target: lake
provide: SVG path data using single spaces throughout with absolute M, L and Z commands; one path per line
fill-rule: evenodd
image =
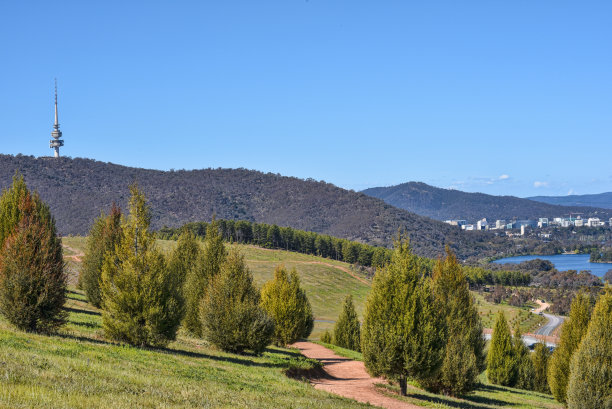
M 560 255 L 544 256 L 532 255 L 511 257 L 495 260 L 494 263 L 502 264 L 507 263 L 519 263 L 525 261 L 537 259 L 547 260 L 553 263 L 556 269 L 560 271 L 575 270 L 579 271 L 586 270 L 590 270 L 591 273 L 599 277 L 603 277 L 606 272 L 612 268 L 612 263 L 592 263 L 589 261 L 590 257 L 588 254 L 558 254 Z

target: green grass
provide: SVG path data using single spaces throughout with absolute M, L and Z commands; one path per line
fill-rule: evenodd
M 547 321 L 545 317 L 535 314 L 531 312 L 531 306 L 521 307 L 516 307 L 505 304 L 494 304 L 487 301 L 479 293 L 473 292 L 483 325 L 486 328 L 493 328 L 497 315 L 501 311 L 503 311 L 507 320 L 513 329 L 515 322 L 519 321 L 521 330 L 523 333 L 530 332 L 538 328 L 539 325 Z
M 80 291 L 71 289 L 68 296 L 69 323 L 57 334 L 50 336 L 25 333 L 14 329 L 0 317 L 0 408 L 259 408 L 355 408 L 367 406 L 314 389 L 305 382 L 288 378 L 284 373 L 291 369 L 307 370 L 314 366 L 313 362 L 301 356 L 298 351 L 271 347 L 260 357 L 223 353 L 206 345 L 203 341 L 181 335 L 177 340 L 164 349 L 143 349 L 109 343 L 102 336 L 99 311 L 89 307 Z
M 337 346 L 333 344 L 330 344 L 318 341 L 315 341 L 315 343 L 323 346 L 334 351 L 337 355 L 358 361 L 362 361 L 363 359 L 362 353 L 348 349 Z
M 481 384 L 473 393 L 461 398 L 456 398 L 429 393 L 419 388 L 413 384 L 409 384 L 406 397 L 399 396 L 399 387 L 395 384 L 377 384 L 377 389 L 385 394 L 406 402 L 429 408 L 444 409 L 494 409 L 505 408 L 528 409 L 538 408 L 547 409 L 562 409 L 563 405 L 555 401 L 552 396 L 532 391 L 528 391 L 489 384 L 486 378 L 486 372 L 480 375 Z

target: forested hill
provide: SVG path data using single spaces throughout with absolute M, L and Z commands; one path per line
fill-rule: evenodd
M 253 221 L 292 227 L 376 245 L 389 245 L 399 228 L 405 228 L 411 238 L 414 251 L 423 256 L 436 257 L 441 254 L 446 243 L 450 243 L 460 257 L 491 255 L 498 249 L 507 249 L 507 241 L 485 232 L 461 232 L 458 228 L 393 207 L 376 198 L 339 188 L 331 184 L 242 169 L 209 169 L 186 171 L 160 171 L 127 167 L 88 159 L 52 158 L 0 155 L 0 181 L 3 187 L 9 186 L 16 169 L 23 174 L 29 187 L 38 191 L 49 204 L 62 234 L 85 234 L 94 219 L 114 201 L 125 209 L 128 196 L 128 185 L 136 181 L 146 194 L 151 204 L 154 228 L 179 226 L 187 222 L 210 220 L 214 213 L 218 218 Z
M 612 209 L 612 192 L 604 192 L 606 193 L 578 195 L 556 196 L 538 196 L 528 198 L 531 200 L 552 204 L 567 206 L 590 206 L 608 209 Z
M 363 193 L 373 197 L 379 198 L 392 205 L 418 214 L 440 220 L 455 219 L 463 219 L 473 222 L 483 218 L 493 221 L 499 219 L 507 220 L 515 218 L 520 219 L 535 219 L 541 217 L 560 217 L 579 212 L 587 216 L 595 216 L 606 219 L 612 216 L 612 210 L 591 207 L 579 206 L 568 207 L 533 201 L 512 196 L 496 196 L 479 193 L 469 193 L 456 190 L 439 188 L 419 182 L 410 182 L 389 187 L 377 187 L 364 190 Z

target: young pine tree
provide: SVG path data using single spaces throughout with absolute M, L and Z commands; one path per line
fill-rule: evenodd
M 563 403 L 567 402 L 567 386 L 569 379 L 571 358 L 578 347 L 587 330 L 593 308 L 590 296 L 580 291 L 576 296 L 572 302 L 568 319 L 564 322 L 561 328 L 560 342 L 552 355 L 550 359 L 548 370 L 548 381 L 551 393 L 557 401 Z
M 284 266 L 278 266 L 274 273 L 274 278 L 263 286 L 261 293 L 261 305 L 263 308 L 274 321 L 275 328 L 273 338 L 274 343 L 279 346 L 284 346 L 292 343 L 302 338 L 307 338 L 310 334 L 312 330 L 314 321 L 311 306 L 303 289 L 300 288 L 300 282 L 295 268 L 288 275 Z
M 360 325 L 353 301 L 352 296 L 348 295 L 345 299 L 343 309 L 334 327 L 334 343 L 338 346 L 360 352 L 361 350 L 361 342 Z
M 333 341 L 331 332 L 329 330 L 325 330 L 325 332 L 321 335 L 320 340 L 320 342 L 328 344 L 331 344 L 332 342 Z
M 543 393 L 550 393 L 547 376 L 547 371 L 550 354 L 550 350 L 545 344 L 538 342 L 531 357 L 533 364 L 534 371 L 533 386 L 533 390 Z
M 183 307 L 181 303 L 181 287 L 167 269 L 165 258 L 155 247 L 155 236 L 149 229 L 150 223 L 150 212 L 143 193 L 134 185 L 130 187 L 131 193 L 129 204 L 130 214 L 122 224 L 122 237 L 114 252 L 106 254 L 102 271 L 102 283 L 103 327 L 106 334 L 111 339 L 139 346 L 164 346 L 176 337 L 176 332 L 182 317 Z
M 529 390 L 533 390 L 534 384 L 535 373 L 532 358 L 531 360 L 530 351 L 523 341 L 518 320 L 514 327 L 513 346 L 516 359 L 517 371 L 516 381 L 513 385 L 509 385 L 520 389 Z
M 4 238 L 0 252 L 0 312 L 7 320 L 18 328 L 27 331 L 52 332 L 65 323 L 66 313 L 62 309 L 65 301 L 66 281 L 60 238 L 56 235 L 54 222 L 47 207 L 36 194 L 31 194 L 26 188 L 25 193 L 18 193 L 16 203 L 10 195 L 16 193 L 23 180 L 15 178 L 13 189 L 5 192 L 0 202 L 3 215 L 17 215 L 17 223 L 10 234 Z M 10 209 L 11 205 L 16 205 L 17 209 Z
M 507 386 L 511 386 L 516 383 L 517 375 L 517 360 L 515 355 L 515 351 L 509 327 L 502 311 L 498 316 L 495 324 L 491 341 L 489 348 L 487 360 L 488 378 L 491 383 Z
M 445 260 L 439 260 L 434 267 L 433 274 L 433 290 L 436 303 L 436 308 L 445 319 L 444 324 L 445 349 L 441 370 L 431 378 L 422 383 L 428 389 L 456 396 L 470 392 L 475 388 L 478 382 L 478 376 L 484 368 L 484 351 L 485 341 L 482 335 L 482 324 L 472 296 L 469 291 L 468 284 L 462 269 L 453 253 L 446 247 L 447 256 Z
M 223 264 L 219 273 L 212 278 L 200 306 L 200 315 L 202 322 L 202 334 L 211 343 L 222 350 L 229 352 L 238 353 L 249 350 L 259 354 L 270 344 L 274 331 L 274 320 L 260 307 L 260 296 L 252 281 L 252 276 L 245 264 L 243 256 L 236 251 L 231 251 Z
M 388 378 L 398 380 L 402 395 L 406 395 L 407 378 L 419 380 L 430 378 L 439 368 L 442 362 L 444 349 L 442 324 L 434 305 L 430 281 L 424 277 L 423 270 L 420 260 L 412 254 L 407 239 L 400 236 L 396 241 L 391 261 L 385 268 L 378 270 L 374 278 L 373 285 L 367 300 L 362 329 L 362 349 L 364 362 L 368 371 L 375 376 L 383 375 Z
M 609 286 L 604 291 L 600 296 L 595 306 L 586 332 L 578 348 L 571 358 L 569 382 L 567 389 L 567 404 L 569 409 L 587 409 L 612 408 L 612 290 Z
M 84 290 L 88 300 L 91 304 L 99 308 L 101 307 L 102 297 L 100 288 L 102 268 L 104 261 L 105 254 L 114 252 L 116 245 L 120 242 L 121 236 L 121 212 L 114 202 L 108 216 L 103 214 L 94 221 L 87 242 L 87 246 L 83 260 L 79 281 L 82 289 Z
M 185 307 L 185 284 L 188 276 L 192 276 L 199 267 L 199 263 L 202 256 L 202 250 L 199 242 L 190 230 L 185 230 L 179 235 L 177 245 L 173 252 L 170 255 L 168 261 L 168 269 L 170 274 L 180 288 L 181 286 L 181 304 Z
M 214 217 L 212 221 L 207 227 L 203 250 L 200 255 L 195 268 L 190 269 L 187 271 L 183 294 L 184 294 L 186 305 L 185 316 L 183 322 L 184 327 L 192 334 L 201 337 L 202 335 L 202 323 L 200 315 L 200 304 L 206 292 L 210 280 L 219 273 L 222 265 L 225 261 L 227 257 L 227 253 L 223 239 L 220 233 L 218 222 Z

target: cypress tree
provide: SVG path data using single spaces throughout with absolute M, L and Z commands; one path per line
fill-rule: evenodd
M 332 339 L 332 335 L 329 330 L 325 330 L 325 332 L 321 335 L 320 340 L 320 342 L 328 344 L 331 344 L 333 340 Z
M 441 370 L 431 378 L 422 383 L 428 389 L 442 392 L 455 396 L 467 393 L 475 388 L 478 382 L 478 376 L 484 368 L 484 352 L 485 341 L 482 335 L 482 324 L 472 296 L 469 291 L 468 284 L 462 269 L 453 253 L 446 247 L 447 256 L 444 260 L 440 260 L 435 264 L 433 272 L 433 288 L 437 309 L 444 318 L 444 336 L 445 344 L 444 357 Z
M 550 393 L 547 376 L 547 371 L 550 354 L 550 350 L 545 344 L 538 342 L 531 357 L 532 359 L 534 371 L 533 386 L 533 390 L 543 393 Z
M 209 281 L 219 273 L 222 265 L 226 259 L 227 253 L 222 236 L 220 232 L 218 221 L 213 217 L 212 222 L 207 226 L 203 252 L 201 253 L 196 267 L 187 272 L 184 289 L 184 293 L 186 304 L 186 309 L 183 324 L 189 332 L 199 337 L 203 336 L 200 315 L 200 304 L 205 294 Z
M 3 216 L 16 218 L 10 222 L 18 221 L 12 230 L 3 218 L 2 222 L 5 232 L 12 231 L 9 235 L 4 237 L 0 251 L 0 312 L 17 328 L 28 331 L 52 332 L 65 323 L 66 313 L 62 309 L 65 301 L 66 279 L 62 254 L 61 242 L 56 233 L 54 221 L 47 207 L 36 194 L 21 190 L 24 186 L 22 178 L 13 178 L 14 187 L 5 192 L 0 202 Z M 10 206 L 17 206 L 13 210 Z
M 534 386 L 534 380 L 535 374 L 533 362 L 531 358 L 529 350 L 522 339 L 519 323 L 517 322 L 514 328 L 513 346 L 516 359 L 517 373 L 516 380 L 513 386 L 520 389 L 533 390 Z
M 408 378 L 419 380 L 430 378 L 439 368 L 442 362 L 444 345 L 442 335 L 442 325 L 435 309 L 430 280 L 424 277 L 424 270 L 419 258 L 413 255 L 410 249 L 408 240 L 400 236 L 395 242 L 395 249 L 390 263 L 384 268 L 377 271 L 372 288 L 368 296 L 362 329 L 362 351 L 366 369 L 374 376 L 384 375 L 385 377 L 399 381 L 401 394 L 405 396 Z
M 572 302 L 568 319 L 564 322 L 561 328 L 560 342 L 551 357 L 548 370 L 548 382 L 552 394 L 557 401 L 564 403 L 567 401 L 567 386 L 569 379 L 571 357 L 578 347 L 587 330 L 591 315 L 592 309 L 592 303 L 590 298 L 586 293 L 580 292 L 576 296 Z
M 121 212 L 114 202 L 108 216 L 103 214 L 95 220 L 90 231 L 88 239 L 79 279 L 80 284 L 86 295 L 89 302 L 96 307 L 101 307 L 102 299 L 100 287 L 101 285 L 101 275 L 105 254 L 114 252 L 116 246 L 119 242 L 121 238 Z
M 102 271 L 102 299 L 103 309 L 102 320 L 105 333 L 111 339 L 139 346 L 149 345 L 154 346 L 164 346 L 176 337 L 176 332 L 180 322 L 183 309 L 181 303 L 180 286 L 168 271 L 164 256 L 155 248 L 155 235 L 149 230 L 150 222 L 150 211 L 143 193 L 134 185 L 130 186 L 131 196 L 129 203 L 130 213 L 128 217 L 122 224 L 122 237 L 114 252 L 106 253 Z
M 609 286 L 604 291 L 600 296 L 595 306 L 586 332 L 578 348 L 571 358 L 569 380 L 567 390 L 567 403 L 569 409 L 589 409 L 612 408 L 612 290 Z
M 168 268 L 172 277 L 176 281 L 176 285 L 181 286 L 181 304 L 185 306 L 184 288 L 187 277 L 192 274 L 199 266 L 199 261 L 202 256 L 202 250 L 200 245 L 194 234 L 190 230 L 186 229 L 179 235 L 176 248 L 172 252 L 169 257 L 168 264 Z
M 334 343 L 338 346 L 360 352 L 361 350 L 361 344 L 360 325 L 353 301 L 352 296 L 348 295 L 345 299 L 343 309 L 334 327 Z
M 503 312 L 500 312 L 497 317 L 487 357 L 488 363 L 487 367 L 488 371 L 488 378 L 491 383 L 507 386 L 511 386 L 516 383 L 517 375 L 517 361 L 513 343 L 509 327 Z
M 249 350 L 260 354 L 270 342 L 274 333 L 274 320 L 260 307 L 260 294 L 254 286 L 252 280 L 252 275 L 245 264 L 243 256 L 237 251 L 233 250 L 229 254 L 219 273 L 212 278 L 200 306 L 200 315 L 202 322 L 202 334 L 210 343 L 225 351 L 239 353 Z
M 307 338 L 310 334 L 312 330 L 314 322 L 311 306 L 303 289 L 300 288 L 300 282 L 295 268 L 288 275 L 284 266 L 278 266 L 275 270 L 273 279 L 266 283 L 261 290 L 261 305 L 263 308 L 274 321 L 274 331 L 273 340 L 276 345 L 283 346 L 290 344 L 302 338 Z

